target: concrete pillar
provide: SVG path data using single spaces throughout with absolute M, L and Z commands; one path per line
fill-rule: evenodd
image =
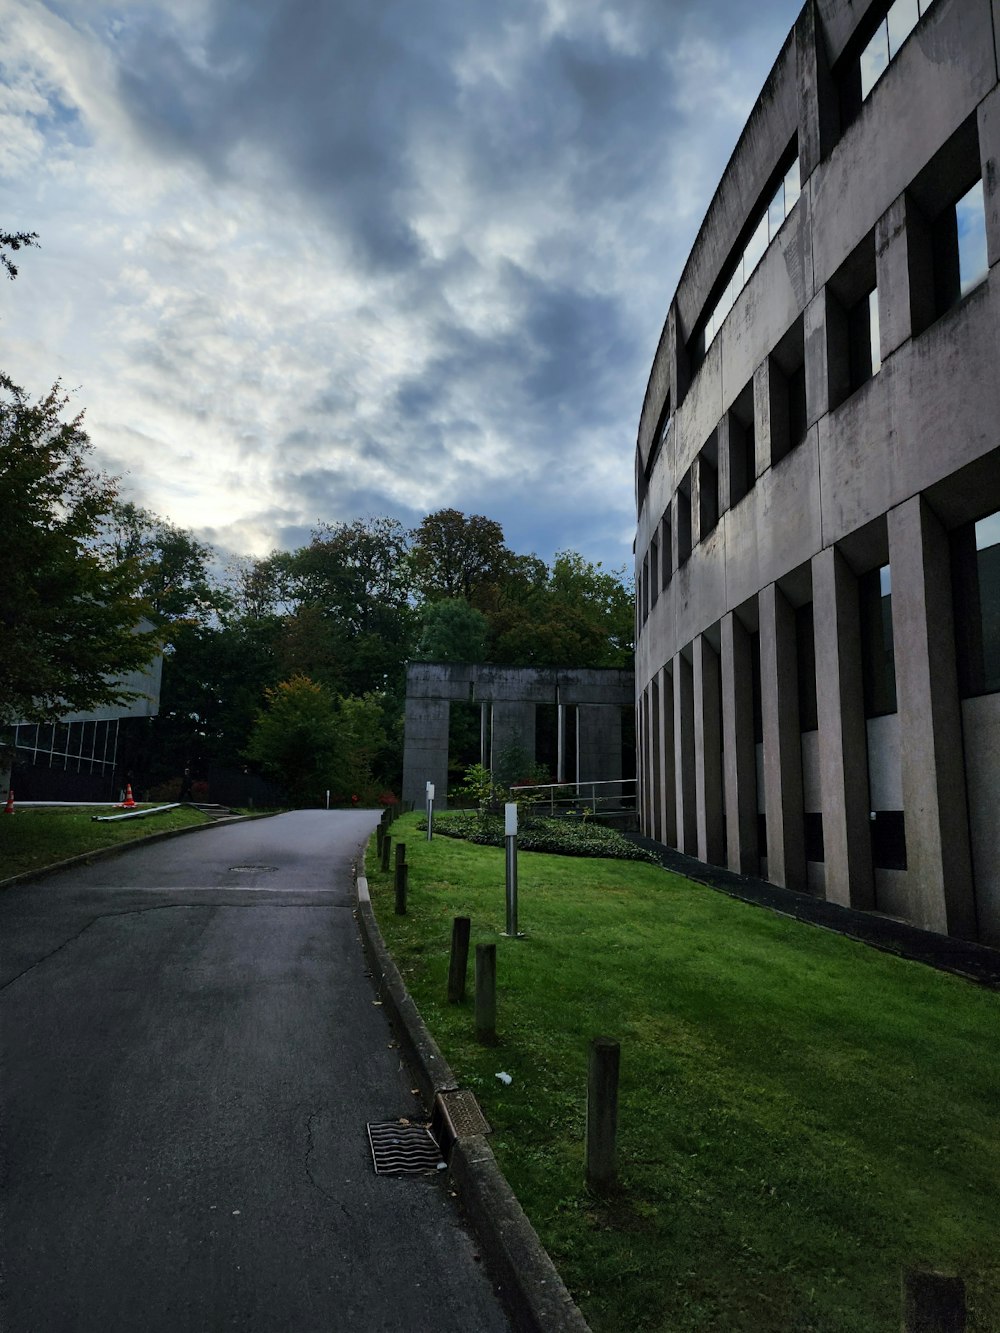
M 641 829 L 646 836 L 653 837 L 653 778 L 651 760 L 649 691 L 647 687 L 641 694 L 639 699 L 637 736 L 639 741 L 641 804 Z
M 790 447 L 787 379 L 773 358 L 768 356 L 754 373 L 755 465 L 757 478 L 788 453 Z
M 904 193 L 898 197 L 877 223 L 875 238 L 881 358 L 885 359 L 908 339 L 928 326 L 934 319 L 934 279 L 930 230 L 914 202 Z
M 492 704 L 491 714 L 492 722 L 491 767 L 495 772 L 505 752 L 515 747 L 525 752 L 532 764 L 535 759 L 535 704 L 517 701 L 495 700 Z
M 948 536 L 924 499 L 917 495 L 889 512 L 887 519 L 892 580 L 892 618 L 898 707 L 902 742 L 902 779 L 907 855 L 907 887 L 915 924 L 973 940 L 977 935 L 969 841 L 960 706 L 958 697 Z
M 987 245 L 987 256 L 990 267 L 1000 262 L 1000 89 L 995 89 L 980 104 L 978 110 L 978 124 L 986 219 Z M 996 15 L 997 39 L 1000 46 L 1000 11 Z
M 581 782 L 620 780 L 622 775 L 621 754 L 622 743 L 621 712 L 619 706 L 580 704 L 578 708 L 579 730 L 578 737 L 579 774 Z
M 680 652 L 674 657 L 673 684 L 675 754 L 675 787 L 677 847 L 690 856 L 698 856 L 694 744 L 694 707 L 692 666 Z
M 795 29 L 799 89 L 798 146 L 801 179 L 804 183 L 819 164 L 829 155 L 839 136 L 838 94 L 829 66 L 821 25 L 814 0 L 810 0 L 802 10 Z
M 812 558 L 812 571 L 820 779 L 822 796 L 826 899 L 866 911 L 875 907 L 869 814 L 869 793 L 857 579 L 835 547 L 829 547 Z
M 706 862 L 723 865 L 725 859 L 722 778 L 722 735 L 719 658 L 704 634 L 699 634 L 693 644 L 694 728 L 698 858 Z
M 801 748 L 794 611 L 776 585 L 770 584 L 758 596 L 760 631 L 762 719 L 763 723 L 763 757 L 768 860 L 768 879 L 780 885 L 804 891 L 807 887 L 804 838 Z
M 407 699 L 405 705 L 405 733 L 404 766 L 402 800 L 413 802 L 416 807 L 422 807 L 425 800 L 427 780 L 435 784 L 437 809 L 446 809 L 448 779 L 449 701 L 416 697 Z
M 737 873 L 758 875 L 760 869 L 758 839 L 755 747 L 753 717 L 753 692 L 750 636 L 736 616 L 730 611 L 721 622 L 721 659 L 724 777 L 728 868 Z
M 677 818 L 674 725 L 674 695 L 672 674 L 665 667 L 659 674 L 661 686 L 661 710 L 662 732 L 661 742 L 662 774 L 662 841 L 669 846 L 677 846 Z
M 662 781 L 662 731 L 660 685 L 659 676 L 655 675 L 650 684 L 650 722 L 649 769 L 651 776 L 651 836 L 662 843 L 662 814 L 663 804 Z

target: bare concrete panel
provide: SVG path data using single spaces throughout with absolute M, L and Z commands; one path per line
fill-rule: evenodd
M 692 666 L 680 652 L 674 659 L 673 668 L 674 729 L 675 737 L 675 783 L 677 843 L 680 850 L 692 856 L 697 856 L 697 821 L 694 743 L 694 707 Z
M 1000 261 L 1000 90 L 995 90 L 978 107 L 978 123 L 986 215 L 987 248 L 988 262 L 991 267 Z M 995 26 L 1000 32 L 1000 0 L 994 0 Z
M 734 613 L 727 613 L 721 624 L 721 651 L 724 775 L 728 868 L 737 873 L 757 873 L 759 866 L 755 753 L 753 719 L 752 667 L 749 635 Z
M 418 806 L 423 806 L 427 781 L 435 783 L 435 793 L 440 809 L 446 805 L 448 782 L 448 748 L 450 703 L 446 700 L 416 696 L 406 698 L 404 716 L 404 730 L 405 734 L 402 799 Z
M 875 906 L 870 843 L 867 747 L 865 727 L 857 582 L 843 557 L 832 547 L 817 554 L 812 562 L 817 698 L 820 804 L 824 819 L 825 891 L 831 900 L 864 910 Z
M 698 635 L 693 646 L 694 730 L 698 858 L 708 863 L 723 864 L 725 860 L 722 775 L 722 722 L 720 704 L 720 660 L 705 635 Z
M 622 742 L 621 709 L 597 705 L 581 704 L 578 708 L 578 717 L 580 721 L 580 736 L 578 752 L 579 781 L 619 781 L 622 775 Z
M 768 848 L 768 878 L 785 887 L 802 890 L 807 889 L 803 820 L 801 759 L 794 615 L 787 601 L 776 585 L 772 584 L 759 593 L 764 781 Z
M 960 715 L 958 700 L 947 536 L 925 502 L 918 495 L 888 514 L 890 563 L 893 573 L 892 614 L 900 727 L 905 740 L 901 755 L 911 919 L 928 928 L 973 939 L 976 933 Z

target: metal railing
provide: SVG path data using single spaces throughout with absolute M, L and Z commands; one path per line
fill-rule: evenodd
M 511 789 L 512 798 L 533 797 L 533 808 L 540 812 L 547 807 L 550 814 L 567 816 L 584 815 L 627 818 L 635 815 L 637 803 L 637 778 L 600 781 L 529 785 L 517 785 Z

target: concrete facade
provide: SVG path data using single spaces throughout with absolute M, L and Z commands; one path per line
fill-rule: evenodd
M 480 664 L 450 663 L 412 663 L 408 666 L 404 728 L 403 801 L 423 805 L 427 781 L 434 782 L 437 808 L 447 807 L 450 708 L 453 703 L 475 703 L 481 710 L 481 763 L 492 769 L 503 749 L 514 744 L 534 758 L 536 751 L 536 708 L 549 704 L 557 709 L 559 781 L 581 782 L 619 780 L 622 776 L 622 708 L 631 708 L 635 695 L 635 680 L 632 671 L 598 669 L 517 668 Z M 565 756 L 569 750 L 576 755 L 575 772 L 565 772 Z M 566 729 L 574 727 L 573 745 L 566 745 Z
M 668 311 L 642 408 L 636 449 L 637 703 L 641 819 L 647 834 L 710 862 L 943 932 L 1000 946 L 1000 845 L 991 806 L 1000 787 L 1000 681 L 997 677 L 996 558 L 1000 536 L 1000 123 L 998 6 L 987 0 L 919 0 L 908 34 L 895 29 L 884 70 L 871 86 L 867 75 L 890 0 L 808 0 L 785 42 L 716 191 Z

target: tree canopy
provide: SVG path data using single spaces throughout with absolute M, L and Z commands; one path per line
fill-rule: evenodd
M 155 636 L 138 628 L 151 609 L 139 590 L 139 567 L 133 557 L 117 558 L 99 548 L 100 528 L 116 503 L 116 482 L 88 466 L 90 443 L 80 416 L 64 419 L 69 398 L 58 383 L 36 403 L 5 374 L 0 374 L 0 530 L 4 537 L 4 565 L 0 591 L 0 722 L 54 719 L 128 697 L 119 677 L 146 667 L 157 648 Z

